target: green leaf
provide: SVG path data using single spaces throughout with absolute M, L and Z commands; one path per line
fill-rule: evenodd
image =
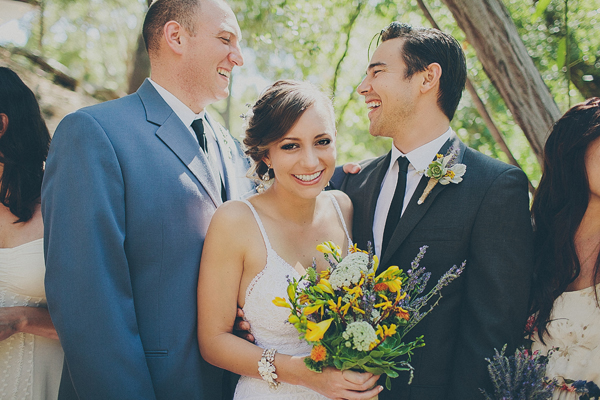
M 566 37 L 562 37 L 558 43 L 558 47 L 557 51 L 556 62 L 558 68 L 561 69 L 565 66 L 566 56 Z
M 387 375 L 386 378 L 385 387 L 386 385 L 387 390 L 391 390 L 391 380 L 389 375 Z
M 551 1 L 552 0 L 539 0 L 537 3 L 535 12 L 534 13 L 531 18 L 531 22 L 534 23 L 536 22 L 538 18 L 541 18 L 543 14 L 549 5 Z

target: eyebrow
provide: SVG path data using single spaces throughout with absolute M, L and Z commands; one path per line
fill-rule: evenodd
M 376 67 L 381 66 L 386 66 L 388 65 L 384 62 L 374 62 L 369 65 L 366 72 L 364 73 L 366 73 Z
M 292 137 L 285 137 L 287 138 L 283 138 L 279 141 L 282 142 L 287 140 L 290 141 L 301 141 L 301 139 L 300 138 Z M 327 132 L 323 132 L 323 133 L 316 135 L 315 138 L 316 139 L 326 136 L 331 136 L 332 134 Z

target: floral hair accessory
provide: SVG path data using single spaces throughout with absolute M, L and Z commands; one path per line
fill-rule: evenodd
M 462 181 L 462 177 L 466 171 L 466 165 L 460 163 L 456 163 L 456 158 L 459 150 L 452 146 L 446 155 L 437 154 L 435 160 L 430 163 L 426 171 L 420 171 L 430 178 L 428 183 L 423 193 L 416 204 L 422 205 L 427 197 L 438 182 L 443 185 L 446 185 L 450 183 L 458 184 Z

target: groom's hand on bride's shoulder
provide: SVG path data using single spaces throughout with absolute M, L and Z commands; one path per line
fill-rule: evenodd
M 342 168 L 345 173 L 348 174 L 356 174 L 360 172 L 361 168 L 360 164 L 355 162 L 351 162 L 344 164 Z
M 253 343 L 255 342 L 255 338 L 250 332 L 250 324 L 244 320 L 244 313 L 241 308 L 237 308 L 237 312 L 235 322 L 234 321 L 233 333 L 237 336 L 248 341 L 248 342 Z

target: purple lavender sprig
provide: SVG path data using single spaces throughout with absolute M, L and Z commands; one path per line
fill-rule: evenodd
M 545 376 L 548 358 L 536 352 L 531 355 L 529 351 L 522 348 L 516 350 L 514 355 L 509 357 L 505 356 L 506 345 L 504 345 L 501 352 L 495 349 L 495 354 L 492 359 L 486 358 L 489 364 L 488 371 L 493 384 L 494 390 L 493 395 L 488 394 L 485 390 L 479 389 L 484 395 L 486 400 L 545 400 L 550 399 L 556 386 L 556 382 L 548 380 Z

